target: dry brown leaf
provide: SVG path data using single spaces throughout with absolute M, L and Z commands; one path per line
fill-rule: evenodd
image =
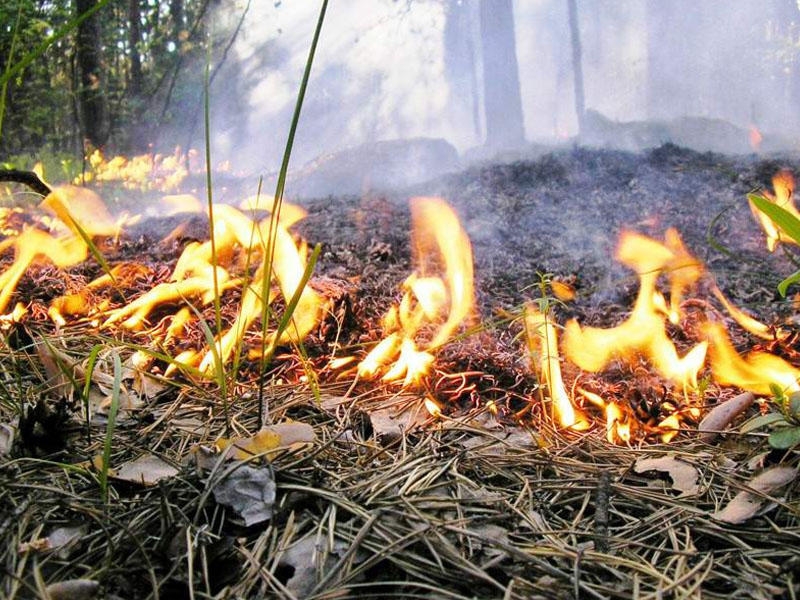
M 47 586 L 45 590 L 50 600 L 88 600 L 96 596 L 100 586 L 97 581 L 86 579 L 73 579 L 54 583 Z
M 235 513 L 241 517 L 247 527 L 267 520 L 271 518 L 276 495 L 276 485 L 273 478 L 271 469 L 266 467 L 258 468 L 245 464 L 237 468 L 220 482 L 213 487 L 213 494 L 217 502 L 230 507 Z
M 15 429 L 11 426 L 7 424 L 0 424 L 0 457 L 9 454 L 13 445 L 15 434 Z
M 756 493 L 744 490 L 737 493 L 724 509 L 713 514 L 712 517 L 720 521 L 732 524 L 739 524 L 755 516 L 762 506 L 769 499 L 763 497 L 771 494 L 795 480 L 797 472 L 794 468 L 786 467 L 774 467 L 763 472 L 749 481 L 746 485 Z
M 227 456 L 241 460 L 245 460 L 257 455 L 264 455 L 268 457 L 277 450 L 287 449 L 314 442 L 316 438 L 313 428 L 308 424 L 290 421 L 265 427 L 253 436 L 248 438 L 230 440 L 223 438 L 217 442 L 217 446 L 222 452 L 232 445 L 234 447 Z
M 48 536 L 44 538 L 37 538 L 30 541 L 21 543 L 18 548 L 18 553 L 22 554 L 30 552 L 39 552 L 52 551 L 56 550 L 61 558 L 67 558 L 67 547 L 79 539 L 84 535 L 86 528 L 82 526 L 73 526 L 69 527 L 59 527 L 50 532 Z
M 672 488 L 680 492 L 680 496 L 689 496 L 698 494 L 700 489 L 698 483 L 700 475 L 697 469 L 693 466 L 677 458 L 674 454 L 670 453 L 665 455 L 653 458 L 648 458 L 644 457 L 637 460 L 633 468 L 636 473 L 642 473 L 653 470 L 667 473 L 672 481 Z
M 115 472 L 114 477 L 115 479 L 148 486 L 155 485 L 158 481 L 175 476 L 180 471 L 172 465 L 166 462 L 157 456 L 151 454 L 147 454 L 139 457 L 120 466 Z
M 702 420 L 698 426 L 701 440 L 707 443 L 713 441 L 717 437 L 718 433 L 728 427 L 735 418 L 750 407 L 754 401 L 755 395 L 751 392 L 744 392 L 714 407 Z

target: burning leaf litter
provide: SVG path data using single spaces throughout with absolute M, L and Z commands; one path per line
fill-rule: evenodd
M 220 463 L 216 474 L 182 472 L 136 494 L 148 507 L 129 528 L 149 537 L 131 542 L 126 532 L 111 533 L 110 545 L 132 555 L 119 565 L 151 560 L 136 548 L 165 537 L 173 541 L 165 551 L 179 567 L 172 580 L 199 578 L 225 586 L 226 559 L 248 575 L 230 586 L 231 593 L 246 597 L 281 590 L 293 580 L 272 567 L 295 568 L 309 557 L 307 548 L 326 548 L 328 553 L 296 586 L 330 594 L 378 593 L 385 581 L 425 581 L 429 587 L 456 586 L 466 595 L 530 597 L 539 589 L 569 586 L 590 597 L 624 597 L 631 590 L 608 583 L 634 576 L 644 594 L 688 593 L 701 587 L 727 597 L 726 582 L 742 580 L 741 563 L 733 558 L 743 543 L 769 549 L 771 562 L 793 561 L 793 549 L 783 542 L 797 526 L 784 508 L 778 516 L 786 534 L 754 520 L 753 530 L 733 533 L 710 521 L 716 503 L 739 477 L 729 472 L 733 467 L 708 453 L 694 462 L 704 470 L 703 487 L 691 500 L 657 492 L 650 478 L 631 471 L 630 448 L 612 446 L 592 435 L 570 436 L 559 421 L 535 420 L 540 398 L 549 409 L 557 388 L 555 370 L 560 370 L 563 393 L 574 414 L 569 425 L 592 424 L 597 410 L 619 410 L 605 433 L 619 443 L 623 424 L 633 427 L 631 441 L 693 425 L 702 410 L 703 375 L 693 377 L 681 361 L 706 344 L 712 377 L 721 351 L 714 343 L 716 331 L 702 329 L 706 320 L 717 326 L 723 319 L 716 309 L 697 312 L 696 287 L 708 282 L 703 264 L 690 255 L 676 233 L 659 240 L 638 234 L 635 243 L 655 249 L 651 276 L 635 265 L 646 323 L 654 325 L 658 342 L 633 343 L 634 350 L 614 352 L 596 371 L 562 360 L 557 353 L 560 309 L 527 308 L 525 323 L 539 381 L 527 397 L 529 408 L 514 427 L 504 409 L 476 406 L 462 422 L 455 407 L 433 394 L 441 419 L 425 419 L 412 437 L 403 426 L 398 435 L 379 437 L 367 406 L 387 406 L 401 393 L 421 407 L 454 345 L 444 343 L 468 321 L 474 308 L 453 310 L 453 298 L 472 296 L 472 256 L 456 262 L 469 267 L 470 279 L 449 275 L 443 240 L 429 230 L 425 235 L 436 259 L 413 275 L 397 308 L 396 332 L 433 357 L 428 375 L 416 380 L 398 376 L 403 391 L 376 383 L 337 390 L 338 403 L 316 402 L 314 389 L 304 387 L 298 374 L 307 372 L 293 352 L 281 356 L 275 371 L 293 391 L 287 395 L 278 385 L 266 387 L 264 400 L 273 422 L 293 420 L 306 426 L 300 437 L 320 440 L 275 456 L 267 468 L 237 462 L 273 450 L 274 437 L 261 444 L 249 397 L 235 398 L 228 418 L 236 431 L 220 443 L 249 446 L 236 462 Z M 172 388 L 173 404 L 166 408 L 149 399 L 139 413 L 142 423 L 120 427 L 111 466 L 126 464 L 123 448 L 150 447 L 176 464 L 197 443 L 217 440 L 225 427 L 217 398 L 201 385 L 194 389 Z M 199 339 L 185 343 L 205 299 L 201 290 L 151 305 L 131 331 L 116 329 L 133 314 L 108 322 L 111 312 L 143 295 L 139 287 L 113 284 L 100 294 L 109 306 L 91 305 L 85 317 L 63 311 L 62 331 L 78 323 L 89 330 L 154 339 L 169 329 L 174 337 L 148 350 L 195 351 L 185 364 L 200 366 L 211 349 Z M 232 287 L 221 289 L 239 303 L 227 313 L 225 330 L 257 350 L 263 341 L 232 323 L 255 324 L 262 312 L 249 322 L 242 309 L 248 289 L 254 305 L 302 295 L 296 274 L 282 283 L 276 269 L 266 287 L 253 284 L 266 247 L 238 237 L 219 262 L 205 261 L 204 269 L 224 268 Z M 602 379 L 609 370 L 646 373 L 648 385 L 668 385 L 660 412 L 646 417 Z M 298 323 L 292 343 L 317 334 L 325 299 L 316 287 L 308 302 L 315 319 Z M 263 524 L 230 542 L 220 504 L 247 523 L 252 517 Z M 99 564 L 103 552 L 97 544 L 78 542 L 65 559 L 78 564 Z M 94 484 L 90 472 L 67 473 L 69 494 L 90 494 Z M 235 473 L 253 468 L 259 475 L 247 483 L 229 483 L 230 498 L 223 490 L 216 506 L 210 499 Z M 7 319 L 10 327 L 21 327 L 49 317 L 32 301 L 29 314 Z M 133 499 L 113 488 L 106 511 L 119 517 Z M 610 509 L 605 518 L 591 509 L 602 480 Z M 303 244 L 284 226 L 289 254 L 304 258 Z M 416 314 L 436 316 L 408 334 L 402 323 L 413 323 Z M 43 485 L 42 508 L 64 504 Z M 178 283 L 194 274 L 175 267 L 165 276 Z M 602 554 L 592 549 L 598 527 L 606 527 Z M 166 363 L 152 357 L 138 364 L 157 373 Z M 40 465 L 15 458 L 21 471 L 31 476 Z M 280 560 L 291 547 L 304 548 L 299 560 Z M 783 574 L 772 577 L 767 586 L 793 585 Z M 714 552 L 690 565 L 699 545 Z M 668 361 L 650 355 L 651 346 L 667 349 Z M 690 453 L 697 442 L 683 436 L 680 449 Z M 22 488 L 11 480 L 4 494 L 22 494 Z M 494 450 L 510 430 L 512 434 L 501 453 Z M 576 331 L 604 330 L 575 322 Z M 198 311 L 180 309 L 187 299 Z M 247 217 L 256 230 L 265 222 Z M 328 363 L 311 357 L 306 366 Z M 754 369 L 751 355 L 739 359 Z M 226 227 L 239 219 L 222 217 Z M 57 234 L 74 238 L 74 229 Z M 379 378 L 393 369 L 387 362 Z

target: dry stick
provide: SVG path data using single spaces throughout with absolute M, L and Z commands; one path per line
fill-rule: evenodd
M 42 181 L 36 173 L 32 171 L 28 171 L 9 169 L 0 169 L 0 182 L 11 182 L 24 184 L 40 195 L 45 196 L 49 195 L 52 191 L 50 187 Z

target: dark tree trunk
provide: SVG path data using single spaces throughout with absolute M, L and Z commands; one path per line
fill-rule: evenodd
M 577 0 L 567 0 L 572 51 L 572 60 L 574 80 L 574 95 L 579 137 L 585 132 L 585 107 L 584 86 L 582 62 L 582 54 L 577 4 Z
M 172 42 L 175 44 L 177 49 L 179 49 L 181 44 L 181 32 L 185 30 L 184 21 L 184 13 L 183 0 L 170 0 L 169 5 L 169 12 L 172 26 L 171 37 Z
M 477 5 L 474 0 L 448 0 L 444 33 L 444 52 L 445 72 L 450 88 L 451 101 L 454 105 L 460 117 L 464 116 L 471 121 L 474 134 L 477 138 L 481 139 L 480 98 L 476 54 L 477 28 Z
M 135 100 L 139 98 L 142 92 L 143 80 L 140 46 L 142 40 L 141 29 L 141 19 L 140 0 L 129 0 L 129 6 L 128 15 L 129 25 L 128 36 L 130 59 L 130 67 L 128 87 L 128 93 Z
M 525 140 L 518 65 L 516 53 L 514 20 L 512 0 L 480 0 L 480 23 L 483 64 L 484 99 L 486 135 L 486 146 L 495 150 L 516 148 L 522 146 Z
M 79 84 L 77 96 L 79 108 L 80 123 L 86 145 L 96 148 L 101 148 L 107 143 L 110 132 L 109 112 L 105 93 L 100 45 L 100 27 L 98 14 L 95 13 L 78 26 L 76 50 Z M 96 0 L 76 0 L 76 15 L 81 15 L 95 6 Z

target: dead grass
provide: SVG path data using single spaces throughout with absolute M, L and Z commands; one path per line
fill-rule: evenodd
M 229 510 L 215 503 L 212 491 L 231 469 L 200 470 L 189 458 L 197 445 L 211 445 L 225 430 L 219 402 L 200 386 L 175 387 L 116 425 L 111 466 L 149 451 L 182 468 L 180 474 L 149 488 L 113 481 L 108 505 L 103 505 L 90 458 L 101 452 L 104 424 L 93 423 L 91 441 L 76 420 L 60 424 L 71 431 L 65 449 L 40 458 L 18 445 L 10 456 L 0 457 L 0 554 L 4 569 L 2 596 L 9 598 L 35 597 L 46 584 L 76 578 L 98 580 L 106 597 L 135 598 L 423 598 L 795 598 L 800 591 L 800 511 L 796 488 L 765 514 L 736 527 L 711 518 L 748 480 L 748 462 L 795 464 L 796 456 L 766 456 L 762 439 L 733 437 L 710 446 L 684 433 L 673 444 L 626 447 L 608 445 L 601 430 L 579 435 L 557 431 L 542 423 L 534 430 L 497 422 L 490 413 L 476 409 L 451 418 L 423 418 L 422 426 L 396 436 L 382 435 L 370 425 L 369 411 L 393 405 L 419 409 L 421 397 L 390 395 L 373 387 L 359 395 L 341 384 L 323 384 L 321 405 L 301 384 L 275 384 L 267 388 L 270 415 L 276 423 L 290 418 L 313 425 L 318 439 L 314 446 L 281 455 L 270 464 L 277 486 L 275 513 L 268 523 L 244 529 Z M 635 458 L 673 453 L 701 471 L 700 493 L 681 498 L 666 478 L 632 471 Z M 257 430 L 258 409 L 251 390 L 244 386 L 231 406 L 231 425 L 240 435 Z M 35 374 L 27 375 L 7 352 L 2 357 L 8 391 L 35 390 L 24 399 L 30 404 L 40 392 Z M 30 546 L 58 528 L 80 526 L 80 533 L 67 547 L 40 551 Z M 12 420 L 14 407 L 3 405 L 2 423 Z

